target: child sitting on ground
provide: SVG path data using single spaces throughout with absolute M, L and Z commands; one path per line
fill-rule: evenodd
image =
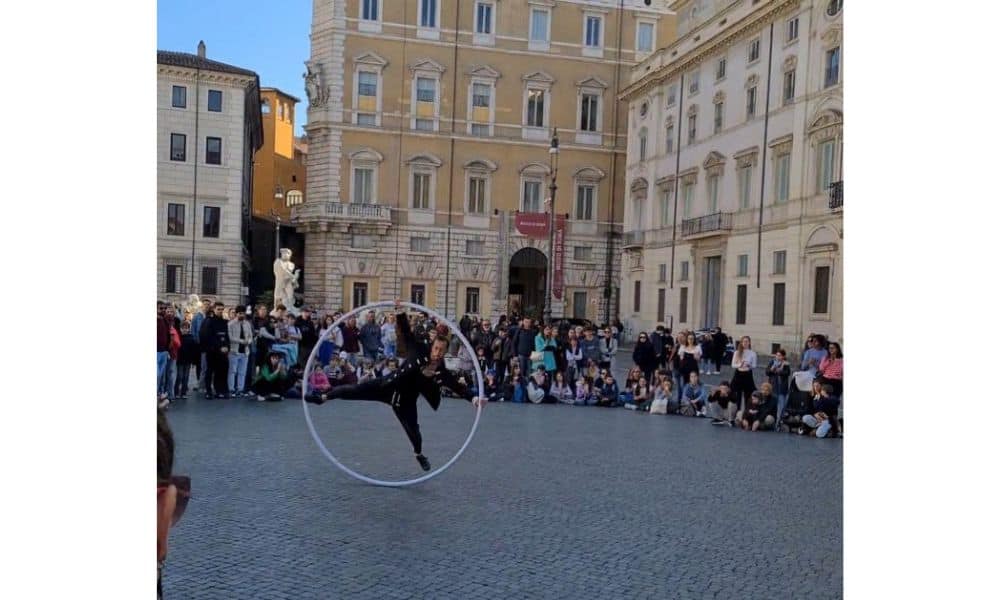
M 762 407 L 762 400 L 760 391 L 754 390 L 751 395 L 751 399 L 750 403 L 742 413 L 741 418 L 741 428 L 745 431 L 756 431 L 759 427 L 760 421 L 763 414 Z
M 652 401 L 648 383 L 645 377 L 640 376 L 639 380 L 633 388 L 633 400 L 631 404 L 626 404 L 626 408 L 633 410 L 644 411 L 648 411 Z
M 593 384 L 593 380 L 588 376 L 583 375 L 577 380 L 576 391 L 576 397 L 574 405 L 579 406 L 595 405 L 597 402 L 597 396 L 594 391 Z
M 574 403 L 575 396 L 571 386 L 566 381 L 563 371 L 557 371 L 554 378 L 554 381 L 550 389 L 550 395 L 555 398 L 557 402 L 561 403 L 570 404 Z
M 604 375 L 602 383 L 599 387 L 598 394 L 597 406 L 608 407 L 612 407 L 618 405 L 619 393 L 619 388 L 612 374 L 608 371 Z
M 689 381 L 684 387 L 680 407 L 680 413 L 685 416 L 696 416 L 701 417 L 705 416 L 704 410 L 705 404 L 705 392 L 703 387 L 700 382 L 699 373 L 696 371 L 692 371 L 689 376 Z
M 655 390 L 653 400 L 650 406 L 650 414 L 660 414 L 667 415 L 670 408 L 670 403 L 675 397 L 672 393 L 672 380 L 668 377 L 664 377 L 660 379 L 660 383 Z
M 496 375 L 494 371 L 490 370 L 485 372 L 485 376 L 484 389 L 486 397 L 490 402 L 502 401 L 502 396 L 500 386 L 496 379 Z

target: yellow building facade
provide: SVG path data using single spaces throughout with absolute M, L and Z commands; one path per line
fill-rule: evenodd
M 623 210 L 627 107 L 615 100 L 632 66 L 674 38 L 674 18 L 662 0 L 415 0 L 411 1 L 353 0 L 314 4 L 311 56 L 305 74 L 308 97 L 309 183 L 305 203 L 294 208 L 293 220 L 306 243 L 306 303 L 326 309 L 348 309 L 373 301 L 399 298 L 423 304 L 453 317 L 467 313 L 487 316 L 511 310 L 539 316 L 544 304 L 545 281 L 552 253 L 547 239 L 530 238 L 517 225 L 528 214 L 546 212 L 554 173 L 556 214 L 567 215 L 559 284 L 563 293 L 553 301 L 552 315 L 606 320 L 616 316 Z M 559 155 L 549 153 L 554 132 L 559 140 Z
M 261 110 L 264 134 L 264 146 L 254 154 L 253 216 L 264 219 L 274 219 L 272 211 L 278 215 L 285 224 L 289 222 L 293 206 L 303 203 L 306 184 L 306 171 L 305 156 L 295 138 L 295 106 L 299 99 L 278 89 L 265 87 L 261 89 Z

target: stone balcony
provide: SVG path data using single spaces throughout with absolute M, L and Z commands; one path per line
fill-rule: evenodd
M 644 242 L 644 231 L 635 230 L 633 231 L 624 232 L 622 236 L 622 241 L 623 249 L 641 248 Z
M 386 233 L 392 223 L 392 207 L 375 204 L 366 204 L 331 202 L 308 202 L 293 208 L 291 221 L 294 225 L 303 226 L 308 230 L 315 228 L 322 230 L 331 227 L 338 229 L 345 233 L 352 229 L 365 228 L 373 228 L 381 235 Z
M 687 219 L 682 222 L 681 235 L 686 239 L 697 239 L 721 235 L 724 235 L 733 229 L 733 217 L 732 213 L 717 212 L 715 213 L 691 219 Z
M 843 209 L 843 181 L 838 181 L 830 184 L 829 187 L 829 207 L 832 213 Z

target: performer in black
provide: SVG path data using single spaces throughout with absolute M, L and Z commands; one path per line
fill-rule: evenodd
M 445 367 L 444 358 L 450 339 L 439 333 L 430 346 L 411 332 L 406 311 L 398 311 L 399 304 L 397 300 L 397 356 L 404 357 L 397 370 L 387 376 L 357 384 L 333 387 L 327 395 L 328 399 L 379 401 L 390 405 L 411 442 L 418 462 L 424 471 L 429 471 L 431 467 L 429 460 L 422 454 L 422 439 L 419 428 L 416 402 L 419 396 L 423 396 L 434 410 L 438 409 L 441 399 L 441 388 L 446 387 L 454 393 L 478 406 L 487 404 L 486 398 L 476 398 L 473 389 L 461 382 Z M 325 401 L 320 397 L 307 397 L 308 402 L 321 404 Z

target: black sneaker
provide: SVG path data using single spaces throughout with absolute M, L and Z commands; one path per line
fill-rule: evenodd
M 306 403 L 312 403 L 318 405 L 322 405 L 326 400 L 326 395 L 318 396 L 310 394 L 306 396 Z
M 725 424 L 726 423 L 723 419 L 713 418 L 711 422 L 712 425 L 720 426 Z
M 431 467 L 429 460 L 423 455 L 419 453 L 416 458 L 421 467 L 425 471 L 430 471 Z

